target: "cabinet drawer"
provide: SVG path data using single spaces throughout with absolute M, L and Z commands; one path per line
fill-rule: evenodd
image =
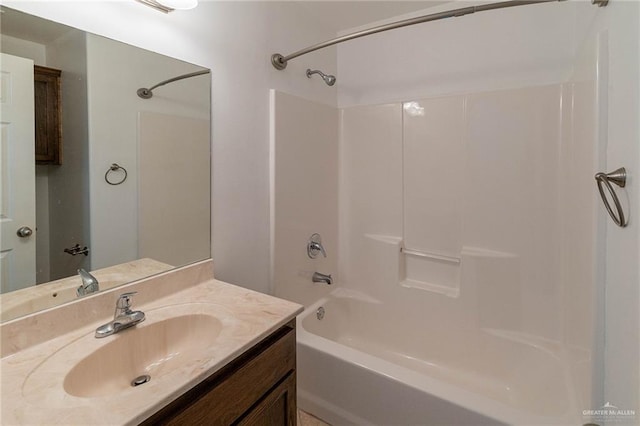
M 277 388 L 284 378 L 290 375 L 295 386 L 295 323 L 290 323 L 265 339 L 223 368 L 161 410 L 142 424 L 145 425 L 229 425 L 239 420 L 263 399 L 271 391 Z

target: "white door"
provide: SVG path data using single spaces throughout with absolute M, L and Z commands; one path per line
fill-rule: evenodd
M 0 235 L 0 291 L 3 293 L 35 285 L 35 144 L 34 115 L 34 88 L 33 61 L 11 55 L 1 54 L 0 59 Z

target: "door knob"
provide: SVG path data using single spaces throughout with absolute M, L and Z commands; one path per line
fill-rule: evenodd
M 17 235 L 22 238 L 26 238 L 32 235 L 33 233 L 32 229 L 26 226 L 23 226 L 17 230 Z

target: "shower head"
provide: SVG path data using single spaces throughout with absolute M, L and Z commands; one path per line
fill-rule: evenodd
M 327 85 L 332 86 L 334 85 L 336 81 L 336 77 L 332 75 L 328 75 L 319 70 L 315 70 L 307 69 L 306 74 L 309 79 L 314 74 L 319 74 L 325 82 Z
M 336 83 L 336 77 L 333 75 L 326 75 L 322 77 L 324 81 L 325 81 L 327 85 L 332 86 Z

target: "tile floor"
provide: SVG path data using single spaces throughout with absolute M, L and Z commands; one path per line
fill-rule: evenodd
M 298 409 L 298 426 L 332 426 L 326 423 L 312 415 L 308 413 Z

